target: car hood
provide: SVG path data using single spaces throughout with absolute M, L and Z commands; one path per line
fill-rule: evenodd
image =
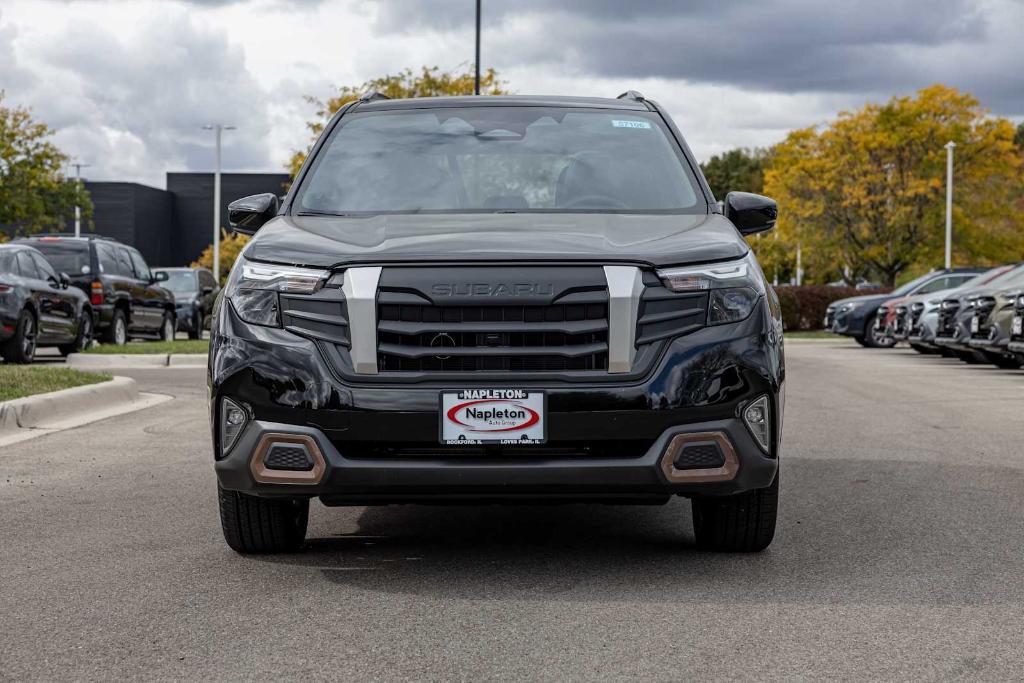
M 516 214 L 443 214 L 383 215 L 368 217 L 311 217 L 279 216 L 263 226 L 244 251 L 246 258 L 282 264 L 333 267 L 359 263 L 376 263 L 438 261 L 574 261 L 629 262 L 661 266 L 733 259 L 744 256 L 750 248 L 731 222 L 719 214 L 689 215 L 550 214 L 524 213 Z
M 867 295 L 862 296 L 852 297 L 831 302 L 828 306 L 837 308 L 849 303 L 862 303 L 870 305 L 879 305 L 894 298 L 889 293 L 885 294 Z

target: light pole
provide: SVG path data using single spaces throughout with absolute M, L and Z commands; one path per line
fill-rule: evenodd
M 953 157 L 955 145 L 954 141 L 950 141 L 944 146 L 947 152 L 946 212 L 945 235 L 945 268 L 950 270 L 952 253 L 951 249 L 952 231 L 953 182 Z
M 81 214 L 80 207 L 76 200 L 75 211 L 75 237 L 79 238 L 81 234 Z M 76 171 L 76 181 L 77 189 L 81 192 L 81 169 L 90 166 L 89 164 L 76 163 L 72 164 Z
M 480 64 L 481 34 L 481 0 L 476 0 L 476 15 L 475 54 L 475 80 L 474 95 L 480 95 L 480 74 L 481 68 Z
M 214 187 L 214 210 L 213 233 L 213 260 L 212 269 L 215 280 L 219 281 L 220 212 L 221 200 L 221 146 L 222 132 L 226 130 L 234 130 L 235 126 L 227 126 L 220 123 L 203 126 L 207 130 L 213 130 L 215 134 L 215 164 Z

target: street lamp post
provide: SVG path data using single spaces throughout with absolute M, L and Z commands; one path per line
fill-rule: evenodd
M 75 211 L 75 237 L 78 238 L 81 236 L 81 208 L 76 200 Z M 76 170 L 76 185 L 78 190 L 81 191 L 81 169 L 90 166 L 89 164 L 76 163 L 71 164 Z
M 213 130 L 215 134 L 215 163 L 214 186 L 214 209 L 213 232 L 213 258 L 212 269 L 215 280 L 219 281 L 220 223 L 221 191 L 221 146 L 222 132 L 226 130 L 234 130 L 235 126 L 228 126 L 220 124 L 212 124 L 203 127 L 207 130 Z
M 950 141 L 944 146 L 947 151 L 946 208 L 945 239 L 945 268 L 950 270 L 951 266 L 952 249 L 951 245 L 952 237 L 952 218 L 953 196 L 953 157 L 955 145 L 954 141 Z
M 481 67 L 480 63 L 481 59 L 480 53 L 481 49 L 481 0 L 476 0 L 476 7 L 475 62 L 475 80 L 474 95 L 480 95 L 480 85 L 481 79 L 480 77 Z

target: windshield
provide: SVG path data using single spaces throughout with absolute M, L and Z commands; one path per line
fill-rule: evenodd
M 46 242 L 39 239 L 31 243 L 33 247 L 42 253 L 57 273 L 62 272 L 72 276 L 90 273 L 90 260 L 88 244 L 84 241 L 78 242 Z
M 936 276 L 935 273 L 929 273 L 905 284 L 891 292 L 889 296 L 892 298 L 903 295 L 907 295 L 911 293 L 922 285 Z
M 358 114 L 343 118 L 316 159 L 297 196 L 295 207 L 299 214 L 361 214 L 439 212 L 538 212 L 677 213 L 707 212 L 687 163 L 658 115 L 647 112 L 525 107 L 473 107 Z
M 198 291 L 197 281 L 193 271 L 161 271 L 157 270 L 156 273 L 165 272 L 168 276 L 168 280 L 160 282 L 160 286 L 174 293 L 193 293 Z
M 966 289 L 992 283 L 996 283 L 1008 275 L 1019 270 L 1019 268 L 1003 266 L 1000 266 L 980 274 L 961 285 L 957 289 Z

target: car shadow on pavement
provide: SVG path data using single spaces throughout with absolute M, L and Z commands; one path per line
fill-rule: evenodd
M 1019 492 L 1024 489 L 1024 472 L 1018 469 L 871 460 L 818 460 L 790 458 L 783 472 L 780 520 L 775 543 L 765 552 L 753 555 L 708 553 L 694 547 L 688 501 L 677 499 L 662 507 L 581 505 L 551 506 L 397 506 L 355 509 L 358 532 L 311 538 L 301 554 L 263 558 L 267 562 L 306 566 L 320 572 L 325 581 L 370 591 L 461 599 L 601 601 L 758 603 L 773 602 L 958 605 L 1001 604 L 1021 601 L 1024 555 L 1010 530 L 1024 528 L 1024 506 L 1019 505 Z M 814 490 L 831 492 L 827 499 L 805 495 Z

